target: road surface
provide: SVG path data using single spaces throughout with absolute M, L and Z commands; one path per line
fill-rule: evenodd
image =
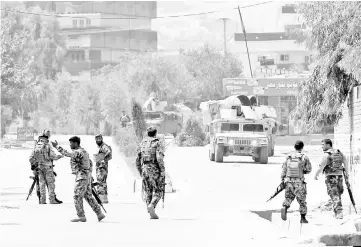
M 69 158 L 64 158 L 55 163 L 56 179 L 56 193 L 58 198 L 65 202 L 60 205 L 39 205 L 34 192 L 29 201 L 25 201 L 31 181 L 28 176 L 32 175 L 28 159 L 31 149 L 1 149 L 0 197 L 0 246 L 140 246 L 242 246 L 274 243 L 278 246 L 289 246 L 293 239 L 285 239 L 273 225 L 253 212 L 281 208 L 283 193 L 269 203 L 264 203 L 279 185 L 281 164 L 284 158 L 282 153 L 290 151 L 291 147 L 276 147 L 275 157 L 271 157 L 266 165 L 254 163 L 251 157 L 225 157 L 223 164 L 209 161 L 207 147 L 178 147 L 170 145 L 166 152 L 166 168 L 176 192 L 166 194 L 164 210 L 161 201 L 156 210 L 161 219 L 151 221 L 138 192 L 133 194 L 133 184 L 134 178 L 122 155 L 117 152 L 113 144 L 113 160 L 110 161 L 108 181 L 109 199 L 110 203 L 105 205 L 107 212 L 106 218 L 100 224 L 88 204 L 84 202 L 87 219 L 87 223 L 71 223 L 70 220 L 76 216 L 72 198 L 74 178 L 70 173 Z M 322 183 L 309 179 L 309 206 L 316 205 L 323 199 L 328 199 Z M 81 136 L 82 141 L 81 145 L 92 155 L 96 149 L 94 137 L 89 136 Z M 69 136 L 54 136 L 61 146 L 69 148 L 68 142 Z M 316 153 L 312 150 L 313 159 L 318 163 Z M 105 137 L 106 143 L 112 143 L 111 137 Z M 299 209 L 296 201 L 291 209 Z

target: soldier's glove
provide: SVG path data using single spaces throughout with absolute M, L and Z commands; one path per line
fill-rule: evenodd
M 37 165 L 31 165 L 31 170 L 34 171 L 37 167 Z
M 33 172 L 34 176 L 37 176 L 38 174 L 38 169 L 34 169 Z

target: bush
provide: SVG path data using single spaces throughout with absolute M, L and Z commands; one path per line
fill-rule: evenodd
M 134 130 L 132 127 L 120 128 L 122 127 L 117 127 L 116 134 L 112 137 L 115 138 L 116 143 L 119 148 L 120 152 L 122 152 L 125 156 L 126 157 L 132 157 L 136 156 L 137 153 L 136 153 L 138 145 L 138 140 Z
M 176 139 L 178 146 L 202 146 L 205 144 L 206 140 L 206 136 L 202 129 L 202 128 L 199 122 L 195 119 L 190 118 L 192 119 L 188 119 L 188 120 L 183 131 L 176 137 Z

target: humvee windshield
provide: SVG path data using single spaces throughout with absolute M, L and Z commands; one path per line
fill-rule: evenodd
M 244 124 L 243 127 L 243 131 L 257 132 L 261 132 L 265 131 L 263 129 L 263 125 L 261 124 Z
M 152 119 L 150 120 L 157 119 L 162 119 L 162 117 L 161 113 L 155 113 L 151 112 L 153 113 L 147 112 L 149 113 L 145 113 L 144 115 L 145 119 Z
M 239 124 L 235 123 L 222 123 L 221 126 L 221 131 L 239 131 Z
M 242 124 L 243 126 L 243 130 L 240 130 L 240 124 L 236 123 L 221 123 L 221 132 L 237 132 L 241 131 L 248 132 L 263 132 L 264 130 L 263 125 L 261 124 Z

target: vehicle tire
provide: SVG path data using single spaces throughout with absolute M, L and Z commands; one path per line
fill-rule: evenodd
M 272 150 L 270 145 L 268 148 L 268 157 L 271 157 L 272 155 Z
M 274 156 L 274 146 L 271 150 L 271 156 Z
M 266 145 L 265 147 L 261 147 L 260 152 L 260 163 L 263 164 L 267 164 L 268 162 L 268 148 Z
M 215 154 L 213 153 L 212 152 L 210 148 L 209 150 L 209 157 L 210 161 L 215 161 Z
M 215 153 L 215 161 L 221 163 L 223 162 L 224 146 L 223 144 L 218 144 L 217 146 L 216 144 Z

